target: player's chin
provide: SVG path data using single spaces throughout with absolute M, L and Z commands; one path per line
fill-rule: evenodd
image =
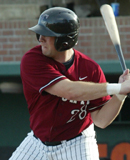
M 49 54 L 48 53 L 47 47 L 42 47 L 42 53 L 45 55 Z
M 48 57 L 52 57 L 51 56 L 50 52 L 49 52 L 45 50 L 41 52 L 44 53 L 42 54 Z

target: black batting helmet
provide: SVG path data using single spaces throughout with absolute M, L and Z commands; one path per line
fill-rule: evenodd
M 55 42 L 55 46 L 56 50 L 60 51 L 64 51 L 71 48 L 76 45 L 78 40 L 79 26 L 80 26 L 78 17 L 77 16 L 74 12 L 66 8 L 62 7 L 54 7 L 46 10 L 41 14 L 39 20 L 38 19 L 38 24 L 33 27 L 32 27 L 28 29 L 33 31 L 38 35 L 36 36 L 40 35 L 52 37 L 56 37 Z

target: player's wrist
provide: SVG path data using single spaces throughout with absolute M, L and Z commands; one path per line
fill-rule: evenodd
M 108 96 L 109 95 L 119 94 L 121 89 L 121 83 L 107 83 L 107 87 L 106 88 Z

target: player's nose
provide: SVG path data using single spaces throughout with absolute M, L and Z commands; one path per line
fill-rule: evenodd
M 39 42 L 45 42 L 45 37 L 42 35 L 40 35 L 39 38 Z

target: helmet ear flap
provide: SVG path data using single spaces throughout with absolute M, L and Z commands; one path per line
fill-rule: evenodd
M 78 34 L 74 34 L 73 36 L 68 36 L 60 37 L 56 37 L 54 45 L 55 45 L 56 50 L 60 51 L 64 51 L 69 49 L 76 45 L 78 41 Z
M 65 37 L 56 37 L 55 42 L 54 44 L 57 51 L 64 51 L 68 49 L 69 49 L 69 45 L 68 42 L 67 42 Z

